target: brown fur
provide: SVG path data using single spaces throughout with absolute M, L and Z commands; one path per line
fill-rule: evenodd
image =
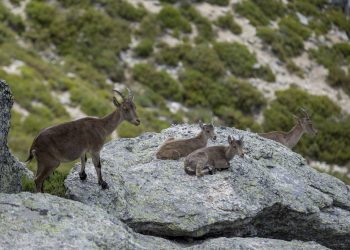
M 186 156 L 197 149 L 205 147 L 209 138 L 215 140 L 216 136 L 214 131 L 214 127 L 212 124 L 208 125 L 204 125 L 200 122 L 201 131 L 196 137 L 188 139 L 180 139 L 176 140 L 173 138 L 168 138 L 160 147 L 156 154 L 156 158 L 164 160 L 167 159 L 177 160 L 182 157 Z
M 244 156 L 243 147 L 243 140 L 241 139 L 238 140 L 232 139 L 229 135 L 228 140 L 229 146 L 215 146 L 199 149 L 187 156 L 184 162 L 184 168 L 186 173 L 190 175 L 195 175 L 198 177 L 202 176 L 218 169 L 226 169 L 230 167 L 229 163 L 232 158 L 236 155 Z
M 302 110 L 305 116 L 301 118 L 297 116 L 294 116 L 295 120 L 296 120 L 296 124 L 289 132 L 277 131 L 270 132 L 266 133 L 259 133 L 259 135 L 263 137 L 280 143 L 291 149 L 296 145 L 304 133 L 313 134 L 313 135 L 317 134 L 317 130 L 313 127 L 313 124 L 309 116 L 305 110 Z
M 103 189 L 108 188 L 107 183 L 102 179 L 100 157 L 100 152 L 106 139 L 116 128 L 122 121 L 126 120 L 131 123 L 138 126 L 140 123 L 136 113 L 135 106 L 130 95 L 126 100 L 122 95 L 124 101 L 120 104 L 114 96 L 113 101 L 117 109 L 110 114 L 102 118 L 98 118 L 88 117 L 50 127 L 42 130 L 34 140 L 30 149 L 27 161 L 29 161 L 35 157 L 37 161 L 37 171 L 35 181 L 37 191 L 43 192 L 43 183 L 48 176 L 59 166 L 61 162 L 69 162 L 81 158 L 81 170 L 79 175 L 82 180 L 86 179 L 85 166 L 87 153 L 91 154 L 93 163 L 98 177 L 98 182 Z

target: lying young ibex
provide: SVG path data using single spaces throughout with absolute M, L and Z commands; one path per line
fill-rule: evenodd
M 259 133 L 259 135 L 263 137 L 280 143 L 286 146 L 291 149 L 296 145 L 302 136 L 304 132 L 310 134 L 314 135 L 318 133 L 317 129 L 313 128 L 313 123 L 311 119 L 305 109 L 302 108 L 300 109 L 304 116 L 303 117 L 299 117 L 295 115 L 293 115 L 296 121 L 296 125 L 288 132 L 275 131 L 273 132 L 263 133 Z
M 102 118 L 98 118 L 88 117 L 50 127 L 42 130 L 34 140 L 29 152 L 29 156 L 26 162 L 28 162 L 35 157 L 37 161 L 37 171 L 35 181 L 37 191 L 43 192 L 43 183 L 48 176 L 59 166 L 61 162 L 69 162 L 81 158 L 81 170 L 79 174 L 81 180 L 85 180 L 87 176 L 85 172 L 86 154 L 91 153 L 92 159 L 98 178 L 98 183 L 104 189 L 108 188 L 108 184 L 102 179 L 100 156 L 100 152 L 106 139 L 117 127 L 121 122 L 125 120 L 137 126 L 141 124 L 136 113 L 136 108 L 133 102 L 133 96 L 128 88 L 129 95 L 127 99 L 118 90 L 113 90 L 122 97 L 123 102 L 119 103 L 115 97 L 113 97 L 113 102 L 117 109 L 110 114 Z
M 186 157 L 184 163 L 184 168 L 186 173 L 190 175 L 195 175 L 199 177 L 209 173 L 214 172 L 219 169 L 220 170 L 226 169 L 230 167 L 229 161 L 236 155 L 239 155 L 240 157 L 244 157 L 243 146 L 243 136 L 237 140 L 228 136 L 228 146 L 215 146 L 204 148 L 199 149 L 193 152 Z
M 188 139 L 180 139 L 176 140 L 173 138 L 169 138 L 164 142 L 156 153 L 156 157 L 163 160 L 168 159 L 177 160 L 182 157 L 186 156 L 197 149 L 205 147 L 207 144 L 208 139 L 216 140 L 216 137 L 213 124 L 203 124 L 200 120 L 199 124 L 201 131 L 196 137 Z

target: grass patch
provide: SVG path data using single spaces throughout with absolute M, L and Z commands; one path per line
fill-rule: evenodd
M 239 24 L 235 22 L 233 15 L 231 13 L 227 13 L 227 14 L 218 17 L 215 23 L 216 23 L 217 26 L 225 30 L 228 30 L 237 35 L 241 34 L 242 33 L 242 29 L 240 25 Z

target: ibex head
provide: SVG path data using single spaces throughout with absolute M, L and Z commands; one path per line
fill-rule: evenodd
M 141 123 L 136 113 L 136 107 L 133 101 L 133 95 L 129 88 L 127 88 L 128 92 L 128 96 L 126 99 L 122 93 L 116 90 L 112 90 L 115 92 L 122 98 L 122 102 L 120 104 L 115 96 L 114 98 L 113 96 L 113 103 L 118 109 L 123 118 L 129 122 L 137 126 Z
M 214 126 L 212 122 L 209 124 L 203 124 L 201 120 L 199 122 L 200 129 L 201 128 L 203 133 L 205 137 L 214 141 L 216 140 L 216 135 L 214 130 Z
M 318 131 L 315 127 L 314 129 L 313 123 L 309 115 L 305 109 L 304 108 L 300 108 L 301 113 L 302 111 L 303 117 L 298 117 L 300 116 L 293 115 L 298 124 L 303 128 L 303 131 L 309 134 L 315 135 L 319 132 Z
M 233 158 L 234 155 L 238 155 L 243 158 L 244 157 L 243 144 L 243 136 L 241 137 L 237 140 L 230 136 L 228 136 L 229 149 L 228 150 L 226 153 L 226 157 L 229 158 Z

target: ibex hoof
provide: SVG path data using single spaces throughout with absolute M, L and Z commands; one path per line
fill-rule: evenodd
M 88 175 L 84 172 L 80 173 L 79 172 L 79 176 L 81 180 L 86 180 L 87 176 Z
M 108 189 L 109 188 L 108 184 L 104 181 L 102 181 L 100 185 L 101 185 L 102 189 Z

